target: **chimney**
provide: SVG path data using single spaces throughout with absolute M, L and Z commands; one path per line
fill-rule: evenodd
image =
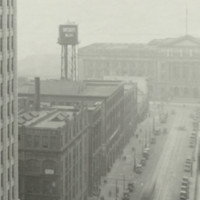
M 38 111 L 40 110 L 40 78 L 39 77 L 35 77 L 35 100 L 34 105 L 35 103 L 34 108 L 37 112 Z

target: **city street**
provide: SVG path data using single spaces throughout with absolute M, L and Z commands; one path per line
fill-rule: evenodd
M 108 199 L 122 199 L 122 194 L 127 188 L 127 184 L 131 182 L 135 182 L 135 190 L 132 194 L 131 199 L 140 199 L 154 187 L 154 199 L 162 200 L 179 199 L 182 177 L 185 176 L 191 177 L 192 173 L 185 173 L 184 170 L 185 158 L 192 158 L 193 153 L 193 149 L 189 147 L 189 140 L 192 130 L 192 123 L 191 114 L 193 113 L 194 107 L 184 106 L 186 107 L 174 106 L 165 106 L 164 111 L 169 113 L 168 123 L 163 126 L 168 126 L 168 134 L 161 134 L 156 137 L 156 144 L 149 144 L 149 140 L 145 139 L 152 136 L 151 131 L 146 135 L 145 129 L 152 128 L 151 118 L 147 118 L 138 128 L 138 132 L 143 132 L 143 139 L 138 136 L 137 140 L 134 136 L 124 150 L 124 155 L 127 159 L 118 159 L 114 165 L 111 171 L 103 180 L 107 179 L 106 183 L 102 180 L 101 193 L 100 197 Z M 143 149 L 139 144 L 144 145 L 144 143 L 150 146 L 150 156 L 146 163 L 141 174 L 137 174 L 133 172 L 134 160 L 137 160 L 141 159 L 141 153 L 137 153 Z M 155 117 L 157 114 L 156 109 L 152 109 Z M 172 110 L 176 111 L 174 115 L 170 114 Z M 135 147 L 135 151 L 133 151 L 133 146 Z M 134 152 L 136 158 L 134 159 Z M 118 196 L 116 192 L 118 189 Z

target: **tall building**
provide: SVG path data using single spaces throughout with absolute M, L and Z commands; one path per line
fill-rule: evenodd
M 1 136 L 0 143 L 0 200 L 18 200 L 18 141 L 17 118 L 17 94 L 16 63 L 16 0 L 1 0 L 0 3 L 0 138 Z
M 199 79 L 200 71 L 200 39 L 189 35 L 186 35 L 181 37 L 175 38 L 155 39 L 146 44 L 114 44 L 104 43 L 94 44 L 84 47 L 79 50 L 79 79 L 102 79 L 106 76 L 144 76 L 149 78 L 149 92 L 152 97 L 159 99 L 191 100 L 199 101 L 200 95 L 200 83 Z
M 83 200 L 87 199 L 88 173 L 88 128 L 89 124 L 88 121 L 87 108 L 80 107 L 78 108 L 71 106 L 60 106 L 58 107 L 53 107 L 36 111 L 25 112 L 19 116 L 19 194 L 20 200 L 78 200 L 76 199 Z

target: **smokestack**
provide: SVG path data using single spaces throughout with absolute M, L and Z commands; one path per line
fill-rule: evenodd
M 39 111 L 40 109 L 40 78 L 39 77 L 35 77 L 35 102 L 33 103 L 35 103 L 34 107 L 36 111 Z

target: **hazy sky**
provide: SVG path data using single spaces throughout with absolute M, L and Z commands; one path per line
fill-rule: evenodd
M 44 54 L 48 53 L 60 54 L 60 48 L 57 43 L 58 33 L 58 25 L 65 23 L 68 21 L 74 21 L 79 24 L 79 36 L 80 46 L 96 42 L 146 42 L 154 38 L 173 37 L 180 36 L 185 34 L 185 0 L 18 0 L 18 39 L 19 59 L 32 54 Z M 189 34 L 200 37 L 200 0 L 188 0 L 188 6 L 189 14 L 188 18 L 189 24 Z

